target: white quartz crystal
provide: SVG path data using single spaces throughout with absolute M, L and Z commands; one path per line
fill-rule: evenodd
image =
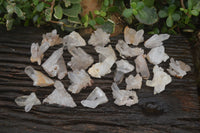
M 73 72 L 69 72 L 68 75 L 68 76 L 70 80 L 71 84 L 68 89 L 70 92 L 75 93 L 79 93 L 82 89 L 88 87 L 86 86 L 90 86 L 92 85 L 92 81 L 90 77 L 85 71 L 86 70 L 80 69 L 82 70 L 74 70 Z
M 74 47 L 81 46 L 85 46 L 86 44 L 85 40 L 80 36 L 80 34 L 74 31 L 72 32 L 68 35 L 66 35 L 63 39 L 63 45 L 67 47 Z
M 126 90 L 137 89 L 141 89 L 142 83 L 142 78 L 138 73 L 135 77 L 132 75 L 128 75 L 130 76 L 126 78 L 125 81 L 127 85 L 126 86 Z
M 69 48 L 68 50 L 73 57 L 71 57 L 71 61 L 69 62 L 68 63 L 68 67 L 69 65 L 72 69 L 73 70 L 79 69 L 78 70 L 84 69 L 84 70 L 88 68 L 94 61 L 93 57 L 85 52 L 83 49 L 74 47 Z
M 112 89 L 113 98 L 115 99 L 114 103 L 120 106 L 124 105 L 129 106 L 133 105 L 134 104 L 138 103 L 138 98 L 135 91 L 125 90 L 120 90 L 117 85 L 116 83 L 113 83 L 111 87 Z
M 152 48 L 148 54 L 147 53 L 147 58 L 149 62 L 155 65 L 157 65 L 161 63 L 162 61 L 166 62 L 169 58 L 169 56 L 165 53 L 165 49 L 164 46 L 160 46 L 158 47 Z
M 157 35 L 159 34 L 154 34 L 153 36 L 146 41 L 145 40 L 144 46 L 147 48 L 152 48 L 157 47 L 162 45 L 164 43 L 162 41 L 166 40 L 171 36 L 167 34 L 163 34 Z
M 105 32 L 100 28 L 98 28 L 95 32 L 94 30 L 94 34 L 93 32 L 88 42 L 90 45 L 97 46 L 104 46 L 110 42 L 110 38 L 109 40 L 110 34 L 108 34 Z
M 173 76 L 178 77 L 176 78 L 181 78 L 186 75 L 187 72 L 190 71 L 191 71 L 191 67 L 183 62 L 181 61 L 176 61 L 172 58 L 171 57 L 169 65 L 169 69 L 166 70 Z
M 64 78 L 67 73 L 67 70 L 66 65 L 62 56 L 63 52 L 63 48 L 61 48 L 57 50 L 53 52 L 53 53 L 42 65 L 43 69 L 50 75 L 48 76 L 55 77 L 57 74 L 59 78 L 60 79 Z
M 153 71 L 154 75 L 153 80 L 147 80 L 146 83 L 147 86 L 154 87 L 154 95 L 160 93 L 165 90 L 165 86 L 169 84 L 172 80 L 170 76 L 171 75 L 169 75 L 166 73 L 164 71 L 160 66 L 159 68 L 156 64 L 153 69 Z
M 81 103 L 84 107 L 95 108 L 99 105 L 108 102 L 108 99 L 103 91 L 98 87 L 96 87 L 89 95 L 86 100 L 82 100 Z
M 58 81 L 55 81 L 54 87 L 56 88 L 52 93 L 43 100 L 43 103 L 53 104 L 62 105 L 60 106 L 70 107 L 72 108 L 77 106 L 70 94 L 65 90 L 64 86 L 61 82 L 57 80 Z
M 128 57 L 132 57 L 137 56 L 144 53 L 144 50 L 141 48 L 137 48 L 139 47 L 133 48 L 129 47 L 127 43 L 126 43 L 122 40 L 118 40 L 118 42 L 115 47 L 118 52 L 119 52 L 121 57 L 123 58 Z
M 25 112 L 29 112 L 34 105 L 41 105 L 41 104 L 40 100 L 39 100 L 34 92 L 33 92 L 29 95 L 21 96 L 16 98 L 15 101 L 18 106 L 25 106 Z
M 124 39 L 127 44 L 132 44 L 136 46 L 140 43 L 144 41 L 144 36 L 143 38 L 144 30 L 141 30 L 137 31 L 133 29 L 128 27 L 127 25 L 124 30 Z
M 54 81 L 39 71 L 35 70 L 31 66 L 27 66 L 25 69 L 25 73 L 33 80 L 33 85 L 36 86 L 44 87 L 53 85 L 54 83 Z
M 62 37 L 61 39 L 57 33 L 57 30 L 55 29 L 53 30 L 52 31 L 52 32 L 44 34 L 43 35 L 43 39 L 41 45 L 42 45 L 47 42 L 51 45 L 49 46 L 54 46 L 55 45 L 63 43 L 62 42 Z
M 116 60 L 116 56 L 114 51 L 111 46 L 110 44 L 108 47 L 101 47 L 99 46 L 95 48 L 96 52 L 99 53 L 99 60 L 100 62 L 93 65 L 89 68 L 88 72 L 92 77 L 101 78 L 101 76 L 103 76 L 111 72 L 111 68 L 115 62 Z
M 139 55 L 135 60 L 136 68 L 136 72 L 141 74 L 142 77 L 146 79 L 148 79 L 150 76 L 149 70 L 147 64 L 146 59 L 145 61 L 144 55 Z

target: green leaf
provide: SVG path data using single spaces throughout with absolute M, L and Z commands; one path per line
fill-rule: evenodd
M 142 10 L 143 9 L 145 5 L 144 6 L 144 2 L 140 1 L 142 2 L 138 2 L 137 5 L 136 10 Z
M 100 28 L 102 28 L 102 30 L 108 33 L 113 33 L 115 29 L 115 23 L 111 20 L 106 21 L 102 26 L 101 24 Z
M 57 19 L 62 19 L 63 13 L 62 7 L 60 5 L 56 5 L 58 6 L 55 6 L 54 11 L 54 17 Z
M 180 19 L 180 15 L 178 13 L 174 13 L 173 15 L 172 13 L 172 19 L 175 21 L 179 21 Z
M 76 17 L 68 17 L 68 21 L 75 24 L 81 24 L 81 23 L 78 16 Z
M 93 15 L 91 11 L 89 11 L 89 16 L 92 20 L 93 19 Z
M 114 1 L 115 0 L 110 0 L 110 5 L 113 5 Z
M 70 3 L 74 4 L 78 4 L 82 1 L 80 0 L 69 0 L 70 2 Z
M 39 0 L 33 0 L 33 4 L 36 6 L 37 4 L 38 6 Z
M 199 15 L 199 12 L 196 10 L 192 10 L 191 13 L 192 15 L 197 16 Z
M 173 20 L 171 15 L 169 16 L 168 17 L 166 21 L 166 23 L 168 27 L 172 27 L 173 25 Z
M 200 13 L 200 1 L 192 8 L 195 10 L 199 11 Z
M 45 20 L 47 21 L 51 21 L 52 17 L 51 9 L 50 8 L 46 8 L 48 9 L 45 9 Z
M 14 19 L 10 18 L 12 19 L 8 19 L 7 18 L 6 23 L 7 30 L 11 30 L 13 25 Z
M 68 0 L 63 0 L 65 4 L 65 6 L 66 8 L 70 6 L 71 4 L 72 3 Z
M 89 20 L 88 23 L 94 30 L 94 27 L 96 24 L 95 20 Z
M 184 8 L 180 8 L 180 11 L 184 11 Z
M 137 15 L 138 13 L 136 9 L 133 9 L 132 11 L 134 15 Z
M 160 10 L 158 14 L 160 18 L 164 18 L 168 16 L 168 13 L 164 10 Z
M 10 14 L 14 13 L 14 5 L 7 5 L 6 8 L 8 13 Z
M 124 16 L 125 18 L 129 18 L 128 17 L 132 16 L 133 10 L 131 9 L 127 9 L 127 8 L 123 11 L 122 16 Z
M 99 15 L 101 13 L 97 10 L 94 10 L 94 14 Z
M 175 12 L 176 6 L 173 4 L 169 6 L 168 11 L 169 14 L 173 14 L 174 10 Z
M 80 4 L 74 4 L 71 6 L 69 7 L 71 8 L 63 9 L 63 14 L 67 16 L 74 17 L 75 17 L 81 12 L 81 8 Z
M 102 11 L 100 12 L 100 16 L 105 17 L 106 16 L 106 12 Z
M 16 6 L 15 5 L 14 11 L 17 15 L 19 17 L 24 20 L 25 18 L 24 14 L 20 8 Z
M 109 5 L 109 0 L 104 0 L 104 4 L 103 2 L 104 6 L 108 7 Z
M 154 5 L 154 1 L 156 0 L 144 0 L 144 4 L 149 7 L 152 7 Z
M 36 9 L 39 13 L 40 12 L 44 9 L 44 2 L 39 3 L 36 7 Z
M 96 17 L 95 19 L 96 23 L 101 25 L 105 23 L 103 22 L 105 22 L 103 17 Z
M 188 9 L 190 9 L 191 11 L 193 4 L 192 0 L 188 0 Z
M 88 25 L 88 20 L 89 18 L 87 14 L 81 18 L 81 22 L 83 23 L 84 27 L 87 27 Z
M 145 6 L 142 10 L 139 10 L 137 15 L 135 16 L 137 20 L 141 23 L 149 25 L 151 25 L 157 22 L 158 20 L 158 16 L 155 8 L 154 7 L 150 8 Z
M 138 5 L 134 2 L 133 2 L 129 5 L 131 5 L 131 8 L 135 9 L 137 6 Z

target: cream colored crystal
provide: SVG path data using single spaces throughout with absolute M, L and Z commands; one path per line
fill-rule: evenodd
M 94 30 L 94 34 L 93 32 L 88 42 L 88 44 L 95 46 L 104 46 L 110 42 L 110 38 L 109 40 L 110 34 L 108 34 L 105 32 L 100 28 L 98 28 L 95 32 Z
M 41 105 L 41 104 L 40 100 L 39 100 L 34 92 L 33 92 L 29 95 L 21 96 L 16 98 L 15 101 L 15 103 L 19 106 L 25 106 L 25 112 L 29 112 L 34 105 Z
M 124 30 L 124 39 L 127 44 L 132 44 L 136 46 L 140 43 L 144 41 L 144 36 L 143 38 L 144 30 L 141 30 L 137 31 L 133 29 L 128 27 L 127 25 Z
M 165 53 L 165 49 L 164 46 L 160 46 L 158 47 L 152 48 L 148 54 L 147 53 L 147 58 L 149 62 L 155 65 L 157 65 L 161 63 L 162 61 L 166 62 L 169 58 L 169 56 Z
M 171 36 L 167 34 L 163 34 L 157 35 L 159 34 L 154 34 L 153 36 L 146 41 L 145 40 L 144 46 L 147 48 L 152 48 L 157 47 L 162 45 L 164 40 L 166 40 Z
M 92 85 L 92 81 L 90 77 L 85 71 L 86 70 L 80 69 L 82 70 L 74 70 L 73 72 L 69 72 L 68 75 L 68 76 L 70 80 L 71 84 L 68 89 L 68 91 L 72 92 L 73 93 L 79 93 L 82 89 L 88 87 L 86 86 L 90 86 Z
M 103 91 L 98 87 L 96 87 L 89 95 L 86 99 L 87 100 L 82 100 L 81 103 L 84 107 L 95 108 L 99 105 L 108 102 L 108 99 Z
M 126 86 L 126 90 L 139 89 L 141 89 L 142 83 L 142 78 L 138 73 L 135 77 L 132 75 L 128 75 L 130 76 L 126 78 L 125 81 L 127 85 Z
M 146 83 L 147 86 L 154 87 L 154 95 L 160 93 L 165 90 L 165 86 L 169 84 L 172 80 L 170 76 L 171 75 L 169 75 L 166 73 L 164 71 L 160 66 L 159 68 L 156 64 L 153 69 L 153 71 L 154 75 L 153 80 L 147 80 Z
M 55 29 L 53 30 L 52 31 L 52 32 L 44 34 L 43 35 L 43 39 L 41 45 L 42 45 L 47 42 L 51 45 L 49 46 L 52 46 L 57 45 L 62 43 L 62 37 L 61 39 L 57 33 L 57 30 Z
M 124 105 L 129 106 L 133 105 L 134 104 L 138 103 L 138 99 L 137 95 L 135 91 L 125 90 L 120 90 L 117 85 L 116 83 L 113 83 L 111 87 L 112 89 L 113 98 L 115 99 L 114 103 L 120 106 Z
M 43 103 L 53 104 L 62 105 L 60 106 L 70 107 L 72 108 L 77 106 L 70 94 L 65 90 L 64 86 L 61 82 L 57 80 L 57 82 L 56 80 L 54 86 L 56 89 L 48 96 L 43 101 Z
M 25 73 L 33 80 L 33 85 L 36 86 L 44 87 L 53 85 L 54 83 L 54 81 L 39 71 L 35 70 L 31 66 L 27 66 L 25 69 Z

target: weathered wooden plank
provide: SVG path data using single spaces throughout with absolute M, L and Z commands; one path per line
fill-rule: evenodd
M 72 96 L 79 107 L 73 109 L 69 108 L 59 107 L 55 105 L 48 105 L 34 106 L 32 110 L 28 113 L 25 113 L 23 108 L 18 106 L 14 103 L 14 99 L 18 96 L 29 94 L 34 90 L 41 101 L 43 99 L 53 91 L 54 87 L 48 87 L 42 88 L 32 86 L 32 81 L 24 74 L 24 69 L 27 65 L 31 65 L 35 68 L 44 72 L 41 67 L 36 64 L 30 63 L 30 46 L 32 42 L 41 42 L 41 35 L 47 31 L 43 29 L 27 28 L 21 28 L 10 32 L 3 30 L 0 31 L 0 132 L 82 132 L 156 132 L 200 132 L 200 115 L 197 89 L 193 74 L 194 70 L 182 79 L 177 79 L 173 77 L 173 82 L 165 88 L 167 90 L 160 94 L 153 96 L 153 88 L 147 87 L 145 85 L 145 81 L 143 81 L 142 89 L 137 91 L 140 103 L 129 108 L 124 106 L 120 107 L 114 104 L 110 87 L 112 83 L 114 72 L 110 73 L 101 79 L 93 79 L 94 83 L 93 86 L 86 88 L 78 94 Z M 193 67 L 193 60 L 187 39 L 181 36 L 172 36 L 169 40 L 165 41 L 166 51 L 170 56 L 183 61 Z M 95 86 L 98 86 L 103 89 L 108 97 L 109 102 L 94 109 L 85 108 L 81 106 L 80 101 L 86 98 Z M 82 49 L 94 56 L 95 62 L 98 62 L 98 56 L 92 46 L 87 46 Z M 57 46 L 49 49 L 45 54 L 44 61 L 50 56 L 52 52 L 61 46 Z M 118 39 L 123 39 L 122 35 L 111 38 L 111 45 L 114 47 Z M 62 81 L 66 88 L 71 84 L 66 76 Z M 67 50 L 64 54 L 65 61 L 68 62 L 71 57 Z M 159 65 L 166 69 L 169 62 Z M 128 58 L 130 63 L 134 64 L 134 58 Z M 124 81 L 119 87 L 123 89 L 125 85 Z M 152 70 L 153 65 L 149 64 L 150 71 Z M 114 71 L 116 65 L 111 69 Z M 139 47 L 144 47 L 140 43 Z M 116 53 L 119 59 L 120 58 L 117 52 Z M 134 69 L 134 76 L 136 73 Z M 145 36 L 147 39 L 149 36 Z M 151 78 L 153 76 L 151 72 Z

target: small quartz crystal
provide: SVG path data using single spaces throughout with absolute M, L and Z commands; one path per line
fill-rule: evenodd
M 57 33 L 57 30 L 55 29 L 53 30 L 52 31 L 52 32 L 44 34 L 43 35 L 43 39 L 41 45 L 42 45 L 47 42 L 51 45 L 49 46 L 52 46 L 57 45 L 62 43 L 62 37 L 61 39 Z
M 154 48 L 162 45 L 164 43 L 162 41 L 166 40 L 171 36 L 167 34 L 163 34 L 157 35 L 159 34 L 155 34 L 145 42 L 144 45 L 146 48 Z
M 137 48 L 132 48 L 128 46 L 129 45 L 122 40 L 118 40 L 118 42 L 115 47 L 118 52 L 119 52 L 121 57 L 123 58 L 128 57 L 132 57 L 140 55 L 144 53 L 144 50 L 141 48 L 139 48 L 135 47 Z
M 108 102 L 108 99 L 103 91 L 98 87 L 96 87 L 89 95 L 86 100 L 82 100 L 81 103 L 84 107 L 95 108 L 99 105 Z
M 75 93 L 79 93 L 82 89 L 88 87 L 86 86 L 90 86 L 92 85 L 92 81 L 90 77 L 85 71 L 86 70 L 80 69 L 82 70 L 74 70 L 73 72 L 69 72 L 68 75 L 68 76 L 70 80 L 71 84 L 68 89 L 70 92 Z
M 48 96 L 43 101 L 43 103 L 53 104 L 62 105 L 60 106 L 70 107 L 72 108 L 77 106 L 70 94 L 65 90 L 64 86 L 61 82 L 57 80 L 57 82 L 56 80 L 54 86 L 56 89 Z
M 80 36 L 80 34 L 74 31 L 72 32 L 68 35 L 66 35 L 63 39 L 63 44 L 64 46 L 69 48 L 70 47 L 85 46 L 86 44 L 85 40 Z
M 120 106 L 124 105 L 129 106 L 133 105 L 134 104 L 138 103 L 138 98 L 135 91 L 125 90 L 120 90 L 117 85 L 116 83 L 113 83 L 111 87 L 112 89 L 113 98 L 115 99 L 114 103 Z
M 21 96 L 16 98 L 15 101 L 15 103 L 19 106 L 25 106 L 25 112 L 29 112 L 34 105 L 41 105 L 41 104 L 40 100 L 39 100 L 34 92 L 33 92 L 29 95 Z
M 57 74 L 59 79 L 60 79 L 64 78 L 67 73 L 67 70 L 66 65 L 62 56 L 63 52 L 63 48 L 61 48 L 57 50 L 53 52 L 53 53 L 42 65 L 43 69 L 50 75 L 48 76 L 55 77 Z
M 103 47 L 110 42 L 110 38 L 109 40 L 110 34 L 108 34 L 105 32 L 100 28 L 98 28 L 95 32 L 94 30 L 94 34 L 93 32 L 88 42 L 90 45 L 97 46 L 102 46 Z
M 176 61 L 172 58 L 171 57 L 169 65 L 169 69 L 166 70 L 173 76 L 178 77 L 176 78 L 181 78 L 186 75 L 187 72 L 190 71 L 191 71 L 191 67 L 183 62 L 181 61 Z
M 54 81 L 39 71 L 35 70 L 31 66 L 27 66 L 25 69 L 25 73 L 34 81 L 33 84 L 34 86 L 38 86 L 43 87 L 50 86 L 54 84 Z
M 165 52 L 164 46 L 160 46 L 158 47 L 152 48 L 148 54 L 147 53 L 147 58 L 149 62 L 155 65 L 157 65 L 161 63 L 162 61 L 166 62 L 169 58 L 169 57 Z
M 133 75 L 128 75 L 130 76 L 126 78 L 125 81 L 127 85 L 126 86 L 126 90 L 139 89 L 141 89 L 142 83 L 142 78 L 138 73 L 134 78 Z
M 89 68 L 88 72 L 92 77 L 101 78 L 101 76 L 103 76 L 111 72 L 111 68 L 115 62 L 116 60 L 116 56 L 114 51 L 111 46 L 110 44 L 108 47 L 103 47 L 99 46 L 94 49 L 99 53 L 99 60 L 100 62 L 93 65 Z
M 124 74 L 128 73 L 134 70 L 134 66 L 132 65 L 126 60 L 121 59 L 121 60 L 116 62 L 117 66 L 116 71 L 114 78 L 114 81 L 119 84 L 123 80 L 124 76 Z
M 144 55 L 139 55 L 135 60 L 136 68 L 136 72 L 141 74 L 142 77 L 146 79 L 148 79 L 150 77 L 150 73 L 148 68 L 147 63 L 144 57 Z
M 78 70 L 84 69 L 84 70 L 88 68 L 94 61 L 93 57 L 85 52 L 83 49 L 74 47 L 72 47 L 68 49 L 70 53 L 73 57 L 72 57 L 70 62 L 68 62 L 68 67 L 69 65 L 72 69 L 73 70 L 79 69 Z
M 140 43 L 144 41 L 144 36 L 143 38 L 144 30 L 141 30 L 137 31 L 133 29 L 128 27 L 127 25 L 124 30 L 124 39 L 127 44 L 132 44 L 136 46 Z
M 169 84 L 172 80 L 172 78 L 166 73 L 164 71 L 160 66 L 159 68 L 156 64 L 153 69 L 153 71 L 154 75 L 153 80 L 147 80 L 146 83 L 147 86 L 154 87 L 154 95 L 160 93 L 165 90 L 165 86 Z

